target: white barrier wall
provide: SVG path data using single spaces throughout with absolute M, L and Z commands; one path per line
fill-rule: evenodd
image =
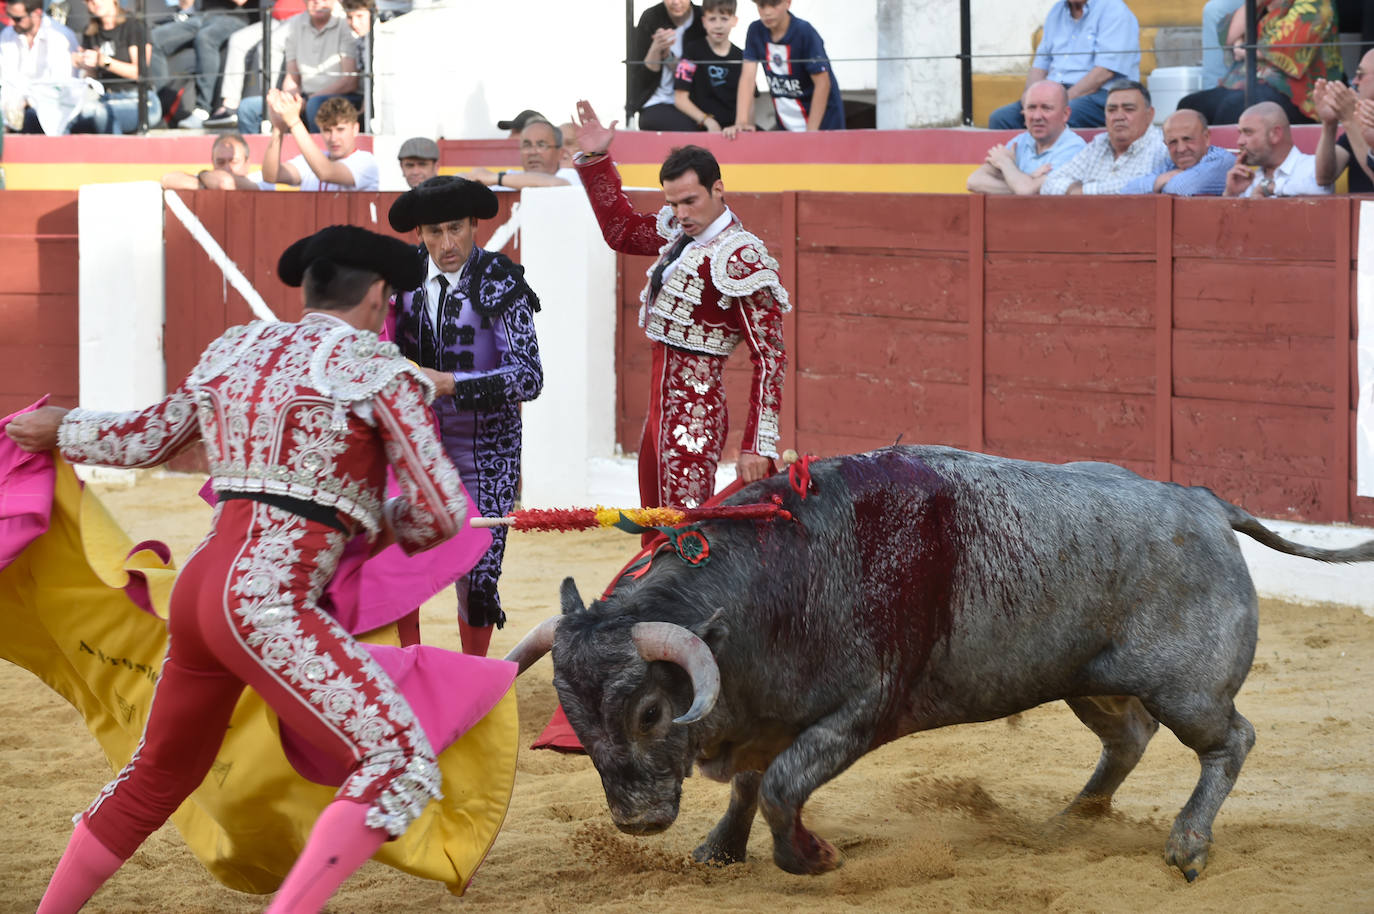
M 582 187 L 528 189 L 522 192 L 520 249 L 528 283 L 540 298 L 542 310 L 535 317 L 544 374 L 544 389 L 537 400 L 523 405 L 522 505 L 528 508 L 583 506 L 590 503 L 599 487 L 592 458 L 609 458 L 615 450 L 615 381 L 616 269 L 614 253 L 605 244 Z
M 79 396 L 82 407 L 105 410 L 126 410 L 145 407 L 165 395 L 165 365 L 163 353 L 164 291 L 163 200 L 161 187 L 155 181 L 115 184 L 91 184 L 80 187 L 78 200 L 79 302 Z

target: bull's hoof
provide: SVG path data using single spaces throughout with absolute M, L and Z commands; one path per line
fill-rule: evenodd
M 800 842 L 807 851 L 803 856 L 796 847 L 775 845 L 774 859 L 777 866 L 787 872 L 798 875 L 818 875 L 837 869 L 843 865 L 844 859 L 840 852 L 831 844 L 818 836 L 806 832 L 807 840 Z
M 1180 829 L 1176 827 L 1166 846 L 1165 858 L 1166 862 L 1180 871 L 1189 883 L 1194 882 L 1206 867 L 1211 840 L 1209 836 L 1190 829 Z
M 727 866 L 745 862 L 747 855 L 743 848 L 737 849 L 717 845 L 709 841 L 704 842 L 693 851 L 692 857 L 698 863 L 715 866 Z

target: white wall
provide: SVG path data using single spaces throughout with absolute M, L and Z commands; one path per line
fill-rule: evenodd
M 593 478 L 593 459 L 610 457 L 615 449 L 615 335 L 616 315 L 615 256 L 604 241 L 581 186 L 524 190 L 521 195 L 521 259 L 528 283 L 541 299 L 541 310 L 535 317 L 545 381 L 540 397 L 523 406 L 522 507 L 588 506 L 598 485 Z
M 89 184 L 81 186 L 78 199 L 79 305 L 79 403 L 86 408 L 120 411 L 143 408 L 165 396 L 165 365 L 163 351 L 164 289 L 163 192 L 157 182 L 132 182 L 116 184 Z M 194 307 L 194 302 L 177 302 L 172 307 Z
M 623 119 L 625 75 L 624 3 L 599 0 L 590 7 L 572 7 L 564 0 L 521 0 L 520 4 L 478 3 L 473 0 L 451 0 L 408 13 L 376 27 L 374 49 L 376 115 L 373 132 L 404 137 L 419 135 L 451 139 L 497 138 L 504 135 L 495 124 L 529 107 L 540 111 L 556 123 L 569 120 L 577 99 L 588 98 L 604 120 Z M 877 0 L 805 0 L 796 4 L 793 12 L 814 24 L 824 40 L 842 90 L 874 89 L 877 85 Z M 748 23 L 758 18 L 752 0 L 739 0 L 739 21 L 731 39 L 742 47 Z M 635 20 L 658 0 L 635 0 Z M 956 41 L 950 53 L 957 51 L 957 0 L 940 0 L 955 9 Z

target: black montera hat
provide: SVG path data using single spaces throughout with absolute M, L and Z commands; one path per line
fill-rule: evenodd
M 441 223 L 475 216 L 480 219 L 489 219 L 498 214 L 499 206 L 496 196 L 488 187 L 478 182 L 451 175 L 439 175 L 425 181 L 403 194 L 394 201 L 389 211 L 389 221 L 393 229 L 399 232 L 409 232 L 422 225 Z
M 334 224 L 294 243 L 285 250 L 279 259 L 277 269 L 279 278 L 289 286 L 298 287 L 302 284 L 306 270 L 317 261 L 327 261 L 333 264 L 371 271 L 381 275 L 392 288 L 406 290 L 417 288 L 424 279 L 425 261 L 417 257 L 414 245 L 355 226 Z

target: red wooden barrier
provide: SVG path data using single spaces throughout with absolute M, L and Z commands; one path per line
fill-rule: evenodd
M 0 361 L 0 415 L 7 415 L 49 392 L 53 405 L 75 406 L 78 392 L 77 327 L 78 313 L 77 235 L 77 192 L 69 191 L 0 192 L 0 246 L 5 254 L 0 273 Z
M 804 193 L 730 194 L 730 204 L 778 257 L 795 309 L 785 322 L 790 361 L 783 413 L 783 445 L 814 454 L 845 453 L 902 441 L 942 443 L 1043 460 L 1099 459 L 1119 463 L 1152 477 L 1208 486 L 1264 516 L 1374 524 L 1374 500 L 1354 496 L 1356 213 L 1351 198 L 1251 201 L 1126 198 L 1069 200 Z M 0 408 L 10 411 L 49 389 L 65 405 L 76 397 L 76 205 L 74 192 L 12 192 L 0 196 L 0 221 L 10 256 L 0 284 L 1 357 Z M 233 194 L 198 192 L 182 196 L 282 318 L 299 315 L 299 294 L 275 280 L 275 260 L 287 243 L 323 224 L 345 221 L 382 229 L 393 194 Z M 168 385 L 179 383 L 204 345 L 227 325 L 248 320 L 251 312 L 174 218 L 167 218 L 167 349 Z M 648 347 L 637 325 L 638 295 L 652 258 L 620 257 L 616 356 L 618 441 L 635 451 L 646 407 Z M 736 449 L 750 363 L 742 351 L 731 358 L 725 383 L 737 417 L 726 455 Z M 635 205 L 655 210 L 662 194 L 640 191 Z M 499 218 L 483 224 L 482 240 L 509 215 L 510 194 Z

